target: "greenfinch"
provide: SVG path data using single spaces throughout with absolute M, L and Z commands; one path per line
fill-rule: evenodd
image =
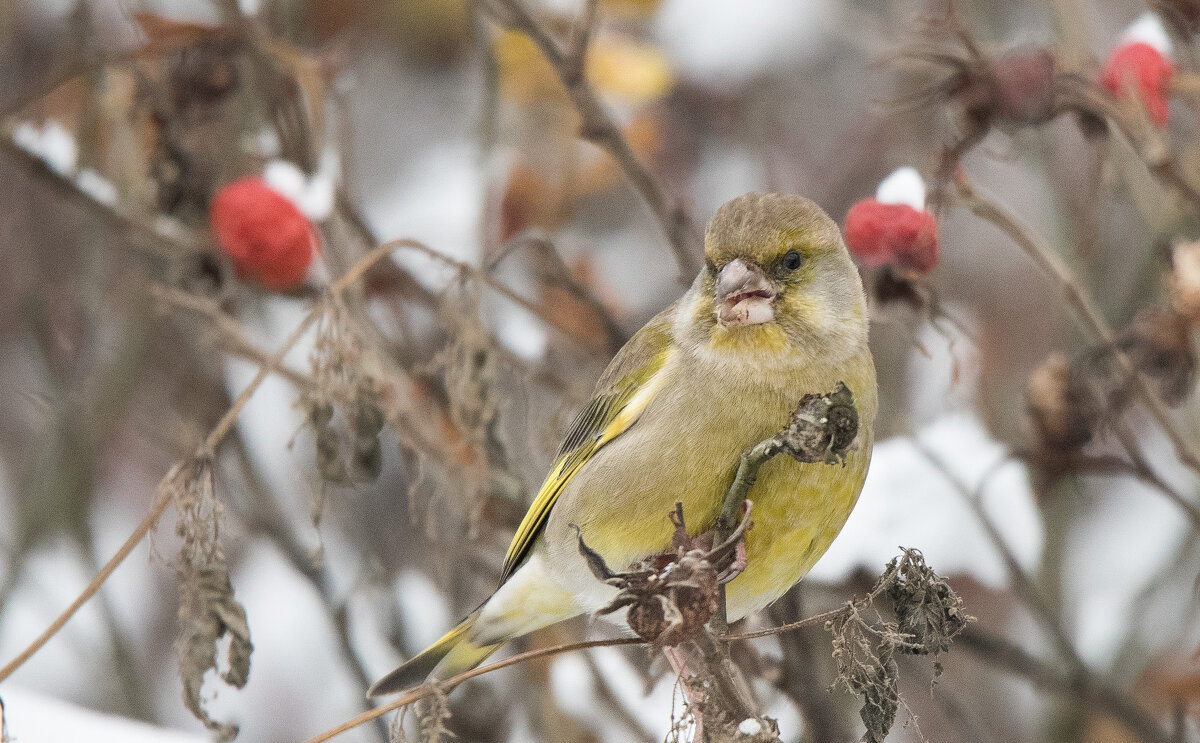
M 842 468 L 777 456 L 764 463 L 749 497 L 754 503 L 754 526 L 745 536 L 746 568 L 726 586 L 727 616 L 732 622 L 765 607 L 803 577 L 830 545 L 855 505 L 868 469 L 877 404 L 875 369 L 868 345 L 868 314 L 861 281 L 836 224 L 814 203 L 800 196 L 750 193 L 722 205 L 705 230 L 705 265 L 685 294 L 636 333 L 616 355 L 596 385 L 593 398 L 576 419 L 507 552 L 498 589 L 452 631 L 372 686 L 370 696 L 396 692 L 432 677 L 447 678 L 475 667 L 509 639 L 607 605 L 617 590 L 596 579 L 578 550 L 577 535 L 617 571 L 670 548 L 673 531 L 667 516 L 679 502 L 690 533 L 712 530 L 743 451 L 780 431 L 804 394 L 830 391 L 842 380 L 854 395 L 860 418 L 858 437 Z

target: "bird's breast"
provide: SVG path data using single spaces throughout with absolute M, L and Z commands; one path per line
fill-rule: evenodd
M 811 369 L 796 375 L 729 374 L 682 357 L 663 372 L 671 375 L 632 428 L 600 450 L 569 482 L 551 514 L 546 536 L 555 569 L 579 594 L 595 581 L 575 550 L 575 538 L 568 525 L 578 524 L 588 545 L 599 552 L 613 569 L 622 569 L 670 546 L 673 527 L 667 515 L 681 502 L 689 532 L 696 534 L 712 528 L 743 451 L 782 429 L 803 394 L 832 390 L 837 381 L 845 381 L 856 395 L 865 433 L 844 467 L 801 463 L 782 456 L 765 463 L 750 496 L 754 503 L 754 527 L 747 536 L 749 567 L 728 588 L 730 616 L 739 617 L 768 603 L 798 580 L 831 542 L 857 499 L 868 462 L 875 393 L 873 367 L 862 372 L 853 365 L 826 372 Z

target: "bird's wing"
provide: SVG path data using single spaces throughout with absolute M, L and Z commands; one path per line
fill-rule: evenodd
M 546 525 L 550 513 L 559 495 L 570 480 L 602 447 L 630 428 L 637 420 L 663 383 L 662 370 L 672 349 L 671 325 L 672 306 L 658 315 L 632 337 L 613 359 L 597 384 L 593 398 L 576 418 L 557 455 L 550 472 L 518 528 L 507 551 L 500 581 L 501 585 L 514 573 L 528 555 L 536 539 Z

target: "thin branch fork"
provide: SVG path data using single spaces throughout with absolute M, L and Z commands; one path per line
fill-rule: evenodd
M 604 148 L 616 162 L 657 219 L 668 241 L 679 269 L 681 283 L 689 283 L 700 268 L 701 234 L 684 209 L 671 201 L 655 178 L 638 159 L 618 126 L 607 112 L 584 74 L 586 50 L 592 29 L 595 25 L 596 3 L 589 1 L 585 7 L 585 17 L 579 26 L 571 50 L 565 51 L 544 26 L 536 20 L 521 0 L 480 0 L 480 6 L 498 24 L 523 32 L 531 38 L 559 77 L 581 118 L 582 136 Z
M 1128 380 L 1136 394 L 1168 437 L 1179 459 L 1196 473 L 1200 475 L 1200 455 L 1180 430 L 1163 401 L 1153 390 L 1125 352 L 1116 345 L 1114 332 L 1102 315 L 1093 299 L 1078 279 L 1044 239 L 1018 220 L 1012 213 L 995 201 L 979 193 L 965 179 L 958 182 L 958 201 L 981 218 L 991 223 L 1007 235 L 1057 284 L 1084 327 L 1094 338 L 1112 351 L 1122 374 Z

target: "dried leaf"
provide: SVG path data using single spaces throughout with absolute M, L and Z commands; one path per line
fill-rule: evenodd
M 233 740 L 239 731 L 237 725 L 213 720 L 206 711 L 202 694 L 205 674 L 210 670 L 218 672 L 225 683 L 236 688 L 243 688 L 249 676 L 252 645 L 245 610 L 235 598 L 227 570 L 222 565 L 202 569 L 190 575 L 182 576 L 180 618 L 183 626 L 177 648 L 183 689 L 183 702 L 192 714 L 223 741 Z M 226 636 L 230 639 L 225 671 L 219 672 L 217 658 L 217 644 Z
M 887 591 L 898 620 L 898 631 L 907 636 L 905 642 L 898 647 L 900 652 L 914 654 L 936 654 L 948 650 L 952 639 L 961 633 L 971 619 L 965 612 L 962 599 L 955 593 L 946 580 L 927 566 L 921 553 L 916 550 L 907 550 L 902 557 L 894 559 L 889 565 L 889 571 L 895 567 L 895 577 Z

